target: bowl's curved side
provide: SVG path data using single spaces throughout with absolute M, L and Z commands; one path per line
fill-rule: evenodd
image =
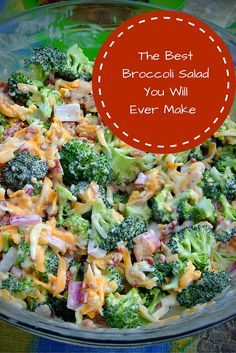
M 31 10 L 0 24 L 0 64 L 2 68 L 0 80 L 6 80 L 11 72 L 24 66 L 23 59 L 31 48 L 39 46 L 53 45 L 63 49 L 77 42 L 84 48 L 86 53 L 90 58 L 94 59 L 101 45 L 113 29 L 122 22 L 138 13 L 158 9 L 158 7 L 131 2 L 117 1 L 112 3 L 101 1 L 82 1 L 80 2 L 70 1 L 66 3 L 61 3 Z M 136 345 L 144 345 L 173 340 L 180 337 L 188 336 L 223 322 L 235 316 L 236 298 L 235 294 L 236 286 L 236 278 L 230 290 L 215 300 L 214 304 L 209 305 L 194 313 L 188 312 L 170 322 L 163 321 L 156 326 L 148 326 L 133 330 L 119 330 L 102 328 L 93 330 L 79 328 L 73 324 L 41 318 L 30 312 L 14 307 L 8 303 L 0 302 L 0 318 L 10 323 L 36 334 L 70 343 L 109 347 L 114 346 L 118 347 Z M 233 36 L 215 25 L 211 25 L 225 41 L 230 50 L 236 66 L 236 42 Z
M 0 303 L 0 318 L 7 322 L 34 334 L 42 336 L 59 341 L 74 344 L 107 347 L 114 347 L 141 346 L 174 340 L 178 338 L 190 336 L 218 325 L 226 321 L 235 317 L 236 313 L 231 309 L 236 307 L 236 284 L 234 281 L 233 288 L 227 291 L 216 299 L 217 300 L 195 310 L 187 310 L 178 316 L 173 317 L 172 320 L 161 320 L 159 324 L 145 326 L 135 329 L 123 329 L 119 330 L 106 328 L 88 329 L 82 329 L 71 323 L 66 323 L 60 320 L 50 319 L 37 316 L 36 314 L 16 307 L 9 303 Z

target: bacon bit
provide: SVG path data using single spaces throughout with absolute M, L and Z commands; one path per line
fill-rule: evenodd
M 92 289 L 97 289 L 98 287 L 95 283 L 91 282 L 90 284 L 89 282 L 89 288 Z
M 48 85 L 49 83 L 53 85 L 55 84 L 56 80 L 55 76 L 55 72 L 51 72 L 49 75 L 47 82 Z
M 39 133 L 38 132 L 36 128 L 32 127 L 29 127 L 25 129 L 25 133 L 24 138 L 27 142 L 28 141 L 34 138 L 35 135 Z
M 0 90 L 5 93 L 7 93 L 9 89 L 9 88 L 8 84 L 2 81 L 0 81 Z
M 60 162 L 58 158 L 56 161 L 55 159 L 55 164 L 54 168 L 56 172 L 61 173 L 62 173 L 62 167 Z
M 81 326 L 81 327 L 86 329 L 87 328 L 96 328 L 96 326 L 94 322 L 95 321 L 93 321 L 89 319 L 86 319 L 82 321 Z
M 154 260 L 151 256 L 150 258 L 146 258 L 146 261 L 151 265 L 155 264 L 154 263 Z
M 73 274 L 69 271 L 67 271 L 66 274 L 66 288 L 67 288 L 71 280 L 73 280 Z
M 5 199 L 1 200 L 0 201 L 1 211 L 5 212 L 6 211 L 5 208 L 8 208 L 7 203 Z
M 86 139 L 90 140 L 95 141 L 97 140 L 96 136 L 93 136 L 93 135 L 86 132 L 81 132 L 79 135 L 79 139 Z
M 5 214 L 4 216 L 0 217 L 0 226 L 2 226 L 9 225 L 10 223 L 10 214 Z
M 28 184 L 26 185 L 25 186 L 23 189 L 24 191 L 27 195 L 31 195 L 34 191 L 34 187 L 30 184 Z
M 161 232 L 161 236 L 165 236 L 174 232 L 172 231 L 178 226 L 178 222 L 179 221 L 175 220 L 173 221 L 169 224 L 166 226 L 165 230 L 162 230 Z
M 114 254 L 112 257 L 112 261 L 114 265 L 118 265 L 122 260 L 122 256 L 119 255 L 121 254 L 116 253 L 118 254 Z
M 139 285 L 138 281 L 135 280 L 135 282 L 134 280 L 132 284 L 134 288 L 137 288 Z
M 158 258 L 160 261 L 160 262 L 165 263 L 166 261 L 166 256 L 162 254 L 160 254 Z
M 19 122 L 19 123 L 14 124 L 14 126 L 13 126 L 9 129 L 4 131 L 3 135 L 4 135 L 5 138 L 14 136 L 16 132 L 20 131 L 23 127 L 24 129 L 25 124 L 23 122 Z

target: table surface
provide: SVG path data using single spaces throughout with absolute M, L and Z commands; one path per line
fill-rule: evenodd
M 8 324 L 0 322 L 0 330 L 1 334 L 0 341 L 0 353 L 60 353 L 64 352 L 73 353 L 112 353 L 192 353 L 236 353 L 236 320 L 233 320 L 196 336 L 183 339 L 168 343 L 164 343 L 159 345 L 147 347 L 118 349 L 97 348 L 73 346 L 38 337 L 23 331 Z
M 168 343 L 147 347 L 119 349 L 106 349 L 80 347 L 56 342 L 35 336 L 6 323 L 0 321 L 0 353 L 58 353 L 65 352 L 72 353 L 76 352 L 85 353 L 96 353 L 100 352 L 125 353 L 236 353 L 236 320 L 233 320 L 196 336 L 183 339 Z M 193 14 L 213 21 L 224 27 L 228 26 L 236 21 L 236 0 L 207 0 L 207 4 L 205 0 L 189 0 L 186 5 L 184 10 Z M 3 4 L 7 1 L 0 0 L 0 12 Z M 11 0 L 7 2 L 9 7 Z

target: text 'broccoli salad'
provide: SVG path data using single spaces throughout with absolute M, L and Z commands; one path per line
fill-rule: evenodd
M 12 73 L 7 83 L 1 83 L 0 102 L 0 265 L 0 297 L 2 301 L 7 301 L 45 316 L 57 318 L 87 327 L 107 326 L 118 328 L 133 328 L 151 323 L 158 323 L 169 315 L 171 310 L 187 309 L 211 301 L 230 285 L 230 281 L 236 272 L 236 123 L 228 118 L 220 129 L 209 140 L 194 149 L 176 154 L 156 155 L 139 151 L 127 145 L 111 133 L 100 120 L 93 100 L 91 78 L 93 65 L 77 45 L 73 45 L 65 54 L 55 48 L 35 48 L 25 62 L 25 70 Z

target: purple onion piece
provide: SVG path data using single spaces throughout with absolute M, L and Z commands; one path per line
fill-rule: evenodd
M 40 216 L 35 214 L 31 214 L 27 215 L 11 215 L 10 220 L 10 225 L 16 226 L 25 225 L 30 225 L 37 224 L 42 222 L 42 220 Z
M 82 301 L 82 288 L 83 282 L 79 281 L 70 281 L 69 285 L 68 286 L 68 292 L 67 307 L 70 309 L 75 310 L 78 308 Z

